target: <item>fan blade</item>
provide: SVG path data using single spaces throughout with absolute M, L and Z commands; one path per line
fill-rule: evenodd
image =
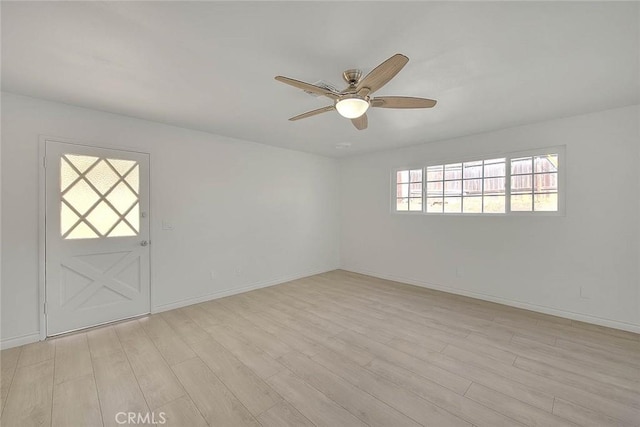
M 277 76 L 274 78 L 278 81 L 306 91 L 322 95 L 329 97 L 333 99 L 337 99 L 339 95 L 327 89 L 311 84 L 300 81 L 282 76 Z
M 399 71 L 406 65 L 409 60 L 409 58 L 401 54 L 396 54 L 379 65 L 368 74 L 357 84 L 356 89 L 358 93 L 364 88 L 368 88 L 368 94 L 376 91 L 382 87 L 398 74 Z
M 351 119 L 351 121 L 355 127 L 359 130 L 363 130 L 367 128 L 368 126 L 368 119 L 366 114 L 363 114 L 363 115 L 357 118 L 353 119 Z
M 326 112 L 334 110 L 336 108 L 332 105 L 330 106 L 329 106 L 314 110 L 295 116 L 289 119 L 290 121 L 294 121 L 302 119 L 309 117 Z
M 390 96 L 386 97 L 376 97 L 371 100 L 371 107 L 386 108 L 407 109 L 416 108 L 431 108 L 436 105 L 437 101 L 431 99 L 412 97 Z

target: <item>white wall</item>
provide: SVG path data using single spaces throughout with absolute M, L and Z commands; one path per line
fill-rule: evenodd
M 336 160 L 116 115 L 4 93 L 2 97 L 2 215 L 1 338 L 4 347 L 36 340 L 39 332 L 38 283 L 38 211 L 39 135 L 55 136 L 97 146 L 120 146 L 151 153 L 151 248 L 152 308 L 161 310 L 258 286 L 275 283 L 337 268 L 339 261 L 339 166 Z M 162 230 L 162 220 L 172 221 L 173 231 Z
M 341 263 L 344 269 L 528 308 L 539 311 L 640 332 L 639 261 L 640 152 L 639 107 L 634 106 L 407 148 L 348 158 L 341 161 L 342 188 Z M 393 168 L 428 161 L 466 159 L 470 156 L 531 149 L 566 144 L 566 216 L 538 217 L 511 216 L 507 217 L 402 215 L 390 213 L 390 173 Z M 580 286 L 589 298 L 580 298 Z

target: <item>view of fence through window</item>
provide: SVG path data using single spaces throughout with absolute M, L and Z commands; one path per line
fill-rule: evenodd
M 509 158 L 505 157 L 428 166 L 424 169 L 411 169 L 396 171 L 396 211 L 411 211 L 433 213 L 503 214 L 508 212 L 558 211 L 558 153 Z

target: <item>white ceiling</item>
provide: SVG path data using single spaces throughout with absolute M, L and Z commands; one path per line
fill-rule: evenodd
M 2 90 L 181 126 L 267 144 L 335 156 L 422 143 L 543 120 L 639 103 L 639 2 L 404 2 L 227 2 L 2 2 Z M 429 110 L 398 110 L 376 109 L 369 112 L 369 130 L 359 131 L 334 112 L 295 122 L 286 120 L 291 116 L 332 103 L 328 98 L 315 98 L 272 79 L 279 74 L 314 83 L 320 79 L 342 86 L 341 72 L 348 68 L 361 68 L 366 72 L 398 51 L 410 57 L 410 63 L 376 95 L 407 95 L 438 99 L 438 106 Z M 351 143 L 349 150 L 335 149 L 341 143 Z

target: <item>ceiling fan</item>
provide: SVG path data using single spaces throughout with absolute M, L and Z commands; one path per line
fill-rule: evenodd
M 344 71 L 343 78 L 348 84 L 347 88 L 340 92 L 331 88 L 324 87 L 281 76 L 275 76 L 276 80 L 311 93 L 326 96 L 334 101 L 333 105 L 314 110 L 292 117 L 289 121 L 294 121 L 335 110 L 342 116 L 351 120 L 354 126 L 359 130 L 367 129 L 368 121 L 366 113 L 369 107 L 380 108 L 408 109 L 419 108 L 430 108 L 436 105 L 436 100 L 423 98 L 395 96 L 371 97 L 373 93 L 380 89 L 399 73 L 409 60 L 407 56 L 400 54 L 396 54 L 379 65 L 363 78 L 361 69 L 351 69 Z

